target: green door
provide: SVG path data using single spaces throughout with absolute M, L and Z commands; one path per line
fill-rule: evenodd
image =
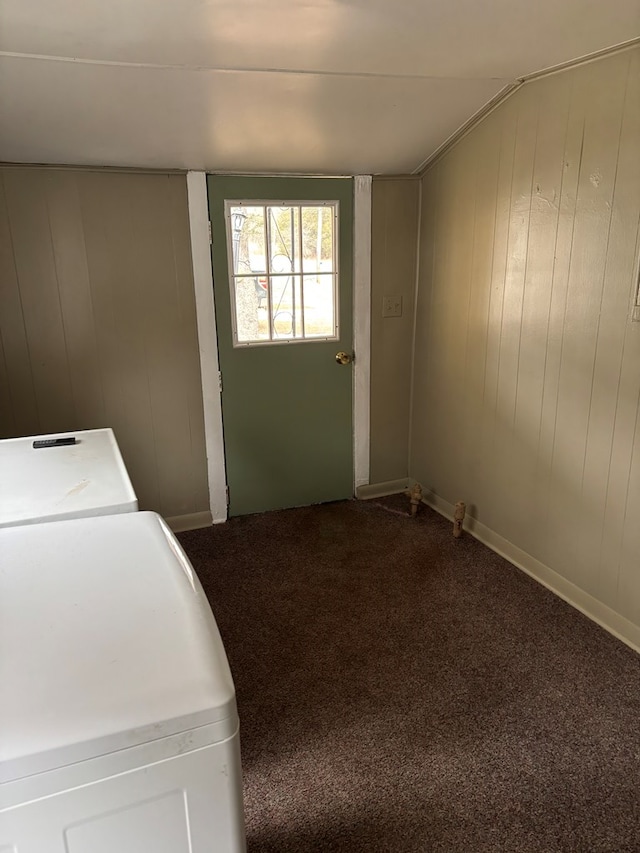
M 348 498 L 353 495 L 352 362 L 338 364 L 337 353 L 352 354 L 352 275 L 353 183 L 352 179 L 270 178 L 208 176 L 208 194 L 212 229 L 214 290 L 220 366 L 222 377 L 222 409 L 230 516 Z

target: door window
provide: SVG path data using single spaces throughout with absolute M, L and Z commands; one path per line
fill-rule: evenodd
M 233 338 L 234 347 L 337 339 L 339 335 L 338 322 L 338 202 L 228 201 L 224 202 L 228 248 Z

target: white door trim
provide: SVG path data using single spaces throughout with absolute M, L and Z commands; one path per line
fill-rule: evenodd
M 227 518 L 226 479 L 218 356 L 212 269 L 209 235 L 209 221 L 206 172 L 189 171 L 187 177 L 188 207 L 200 358 L 210 505 L 213 523 L 225 522 Z
M 188 171 L 187 176 L 188 206 L 202 384 L 210 505 L 213 522 L 218 523 L 227 520 L 226 479 L 217 340 L 210 243 L 207 186 L 207 173 L 198 171 Z M 354 366 L 353 410 L 354 434 L 354 487 L 369 484 L 370 428 L 370 360 L 371 244 L 371 176 L 355 176 L 354 182 L 354 348 L 356 355 Z
M 371 350 L 371 214 L 372 176 L 355 176 L 354 181 L 354 347 L 355 354 L 353 403 L 354 413 L 354 488 L 369 484 L 370 476 L 370 372 Z

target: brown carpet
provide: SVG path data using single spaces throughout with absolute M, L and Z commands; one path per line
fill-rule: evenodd
M 640 851 L 640 657 L 469 536 L 454 541 L 450 524 L 426 508 L 415 522 L 397 513 L 409 503 L 397 497 L 382 505 L 355 501 L 236 518 L 222 526 L 180 535 L 209 597 L 227 649 L 236 685 L 241 727 L 249 853 L 305 853 L 309 851 L 488 851 L 573 851 L 619 853 Z

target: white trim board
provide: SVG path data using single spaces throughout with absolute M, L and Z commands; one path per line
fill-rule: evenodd
M 513 565 L 527 574 L 635 651 L 640 653 L 640 626 L 636 625 L 542 563 L 477 520 L 467 515 L 464 524 L 464 529 L 481 542 Z M 454 506 L 435 493 L 430 493 L 429 497 L 422 498 L 424 503 L 453 522 Z
M 354 365 L 353 392 L 354 443 L 354 490 L 369 483 L 370 473 L 370 373 L 371 351 L 371 220 L 372 176 L 355 176 L 354 180 L 353 281 L 354 292 L 353 307 L 353 325 L 355 358 Z
M 222 419 L 221 395 L 219 388 L 219 371 L 212 269 L 209 236 L 209 221 L 206 173 L 190 171 L 187 176 L 188 207 L 195 295 L 202 384 L 210 508 L 213 523 L 225 522 L 227 518 L 226 481 Z

